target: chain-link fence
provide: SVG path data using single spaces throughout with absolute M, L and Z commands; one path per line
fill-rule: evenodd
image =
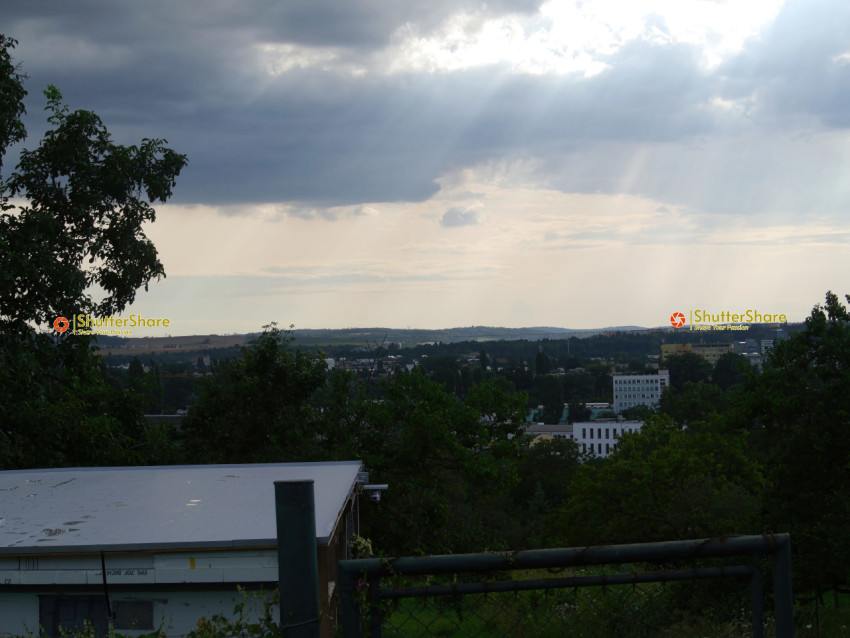
M 627 636 L 642 637 L 694 635 L 748 637 L 753 635 L 749 577 L 731 576 L 714 582 L 680 581 L 601 586 L 539 589 L 483 593 L 410 596 L 410 593 L 434 592 L 435 586 L 384 587 L 381 602 L 373 612 L 380 615 L 381 635 L 385 638 L 415 638 L 432 636 L 553 637 L 574 637 Z M 537 577 L 544 576 L 543 583 L 550 579 L 537 572 L 512 575 L 523 580 L 499 582 L 513 584 L 527 582 L 538 583 Z M 582 570 L 569 571 L 582 578 Z M 436 588 L 451 589 L 455 584 Z
M 340 561 L 340 592 L 344 638 L 366 635 L 399 638 L 426 636 L 567 636 L 677 636 L 734 637 L 793 634 L 788 535 L 775 535 L 590 548 L 540 550 L 514 553 L 419 557 L 385 560 Z M 775 628 L 773 616 L 764 617 L 763 571 L 768 567 L 763 557 L 773 554 Z M 730 556 L 747 556 L 746 565 L 730 564 Z

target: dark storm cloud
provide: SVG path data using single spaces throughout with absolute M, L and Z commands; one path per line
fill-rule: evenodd
M 412 25 L 423 35 L 440 26 L 448 15 L 462 11 L 479 13 L 486 18 L 506 14 L 531 14 L 537 11 L 543 0 L 432 0 L 428 2 L 387 2 L 383 0 L 244 0 L 237 3 L 229 0 L 147 0 L 143 2 L 90 0 L 62 1 L 5 0 L 4 5 L 4 30 L 15 31 L 20 27 L 45 26 L 45 32 L 82 33 L 109 43 L 142 39 L 164 43 L 177 35 L 184 46 L 191 46 L 200 39 L 221 37 L 226 41 L 240 35 L 262 43 L 293 43 L 312 46 L 337 46 L 361 48 L 381 48 L 400 26 Z
M 693 190 L 681 174 L 680 159 L 663 148 L 723 137 L 728 123 L 708 106 L 714 96 L 736 99 L 758 93 L 761 115 L 779 123 L 787 117 L 814 116 L 833 126 L 847 125 L 848 67 L 833 62 L 847 42 L 848 8 L 825 0 L 789 2 L 767 35 L 715 72 L 702 71 L 695 47 L 633 41 L 605 60 L 610 68 L 593 77 L 509 74 L 496 67 L 449 73 L 352 76 L 311 66 L 271 77 L 264 70 L 255 45 L 276 43 L 335 47 L 344 57 L 367 67 L 400 26 L 411 23 L 422 35 L 436 28 L 454 10 L 484 6 L 476 2 L 388 3 L 376 0 L 273 2 L 4 2 L 4 31 L 21 41 L 15 55 L 31 78 L 28 125 L 33 134 L 43 129 L 39 91 L 48 83 L 59 85 L 71 107 L 92 109 L 102 116 L 119 142 L 130 143 L 143 136 L 167 138 L 170 146 L 189 155 L 190 164 L 180 178 L 174 201 L 217 205 L 262 202 L 297 202 L 306 209 L 387 201 L 423 201 L 438 191 L 436 180 L 442 173 L 494 159 L 526 157 L 540 159 L 541 183 L 570 192 L 627 192 L 670 198 L 670 203 L 711 203 L 717 189 Z M 540 2 L 489 2 L 488 14 L 535 11 Z M 661 145 L 661 150 L 636 163 L 635 154 L 645 144 Z M 697 151 L 687 157 L 696 172 L 702 165 Z M 758 118 L 751 126 L 768 126 Z
M 686 79 L 674 59 L 671 70 L 655 72 L 662 77 L 647 78 L 643 72 L 634 72 L 627 87 L 602 75 L 588 81 L 566 78 L 509 76 L 494 85 L 492 76 L 482 70 L 431 76 L 353 80 L 306 70 L 287 73 L 252 101 L 202 113 L 202 117 L 174 115 L 181 121 L 168 136 L 176 146 L 179 140 L 189 148 L 191 163 L 179 196 L 211 202 L 295 200 L 335 205 L 385 201 L 422 201 L 437 192 L 436 177 L 449 170 L 525 150 L 544 157 L 577 150 L 602 140 L 620 139 L 666 141 L 711 132 L 712 122 L 702 109 L 687 106 L 699 89 Z
M 73 108 L 93 109 L 104 118 L 119 141 L 130 142 L 142 135 L 167 138 L 171 146 L 191 157 L 174 201 L 220 203 L 290 200 L 334 204 L 425 199 L 437 190 L 433 180 L 445 166 L 447 138 L 459 134 L 450 121 L 463 111 L 463 100 L 434 98 L 430 87 L 418 81 L 408 88 L 392 82 L 356 81 L 334 73 L 306 70 L 271 79 L 258 66 L 254 44 L 278 42 L 350 46 L 353 58 L 386 43 L 398 26 L 413 22 L 422 33 L 439 24 L 450 8 L 480 8 L 479 2 L 387 3 L 367 0 L 359 2 L 132 3 L 116 2 L 39 3 L 11 2 L 4 4 L 4 30 L 21 41 L 15 55 L 31 78 L 28 125 L 34 136 L 43 131 L 41 89 L 50 82 L 58 85 Z M 505 1 L 487 4 L 489 13 L 534 11 L 539 2 Z

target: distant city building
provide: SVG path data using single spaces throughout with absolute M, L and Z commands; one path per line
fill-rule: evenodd
M 719 344 L 663 344 L 661 347 L 661 358 L 663 363 L 667 357 L 674 355 L 680 355 L 688 353 L 696 354 L 702 357 L 714 366 L 722 355 L 733 351 L 733 343 Z
M 573 424 L 573 439 L 578 445 L 581 452 L 598 457 L 606 457 L 615 451 L 622 435 L 638 432 L 643 425 L 642 421 L 612 421 L 604 422 L 600 421 L 592 422 L 578 422 Z
M 591 420 L 610 418 L 616 418 L 611 403 L 603 402 L 587 402 L 582 404 L 590 413 L 589 418 Z M 534 408 L 529 408 L 525 419 L 527 423 L 532 423 L 539 424 L 543 423 L 543 416 L 545 411 L 543 405 L 539 405 Z M 565 403 L 557 423 L 561 425 L 566 425 L 569 421 L 569 404 Z
M 659 370 L 657 374 L 614 374 L 613 379 L 614 412 L 619 413 L 625 409 L 642 405 L 653 407 L 658 406 L 662 393 L 670 384 L 669 370 Z
M 548 424 L 532 423 L 527 426 L 525 430 L 526 435 L 533 437 L 531 445 L 547 440 L 560 439 L 572 439 L 574 426 L 567 424 Z
M 590 410 L 590 419 L 591 421 L 602 418 L 610 417 L 614 416 L 614 413 L 612 404 L 607 402 L 585 402 L 585 407 Z
M 733 352 L 740 354 L 760 354 L 760 348 L 758 342 L 754 339 L 750 338 L 743 341 L 735 342 L 733 345 Z

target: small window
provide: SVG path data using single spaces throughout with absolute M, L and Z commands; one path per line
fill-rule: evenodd
M 87 622 L 91 625 L 95 636 L 99 638 L 107 635 L 108 623 L 105 597 L 101 595 L 73 595 L 69 596 L 51 595 L 39 595 L 39 623 L 43 630 L 44 635 L 56 637 L 83 632 Z
M 114 625 L 116 629 L 145 630 L 150 630 L 154 629 L 153 622 L 153 602 L 149 600 L 116 600 L 113 604 L 113 612 L 115 616 Z

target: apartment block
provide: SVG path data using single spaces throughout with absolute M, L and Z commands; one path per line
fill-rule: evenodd
M 614 412 L 619 413 L 628 408 L 644 405 L 655 408 L 659 403 L 662 393 L 670 385 L 669 370 L 662 369 L 656 374 L 624 374 L 614 373 L 613 381 Z

